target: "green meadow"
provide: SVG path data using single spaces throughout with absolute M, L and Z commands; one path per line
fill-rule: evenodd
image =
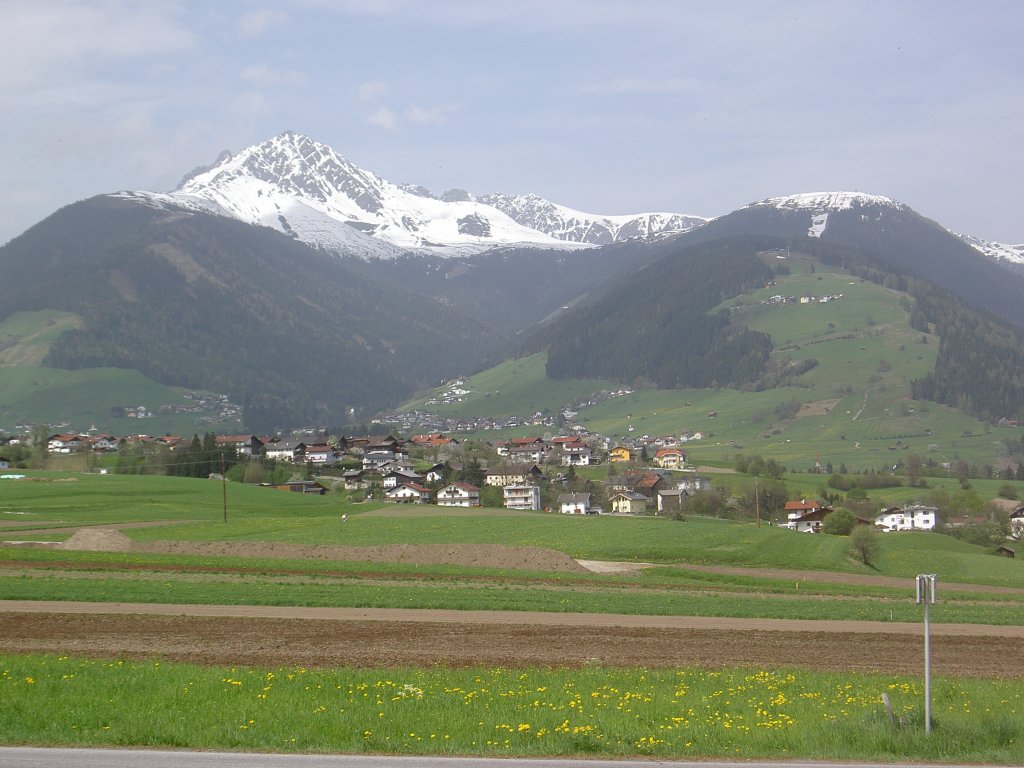
M 573 670 L 505 669 L 333 669 L 210 667 L 155 661 L 100 661 L 61 656 L 0 656 L 0 729 L 6 743 L 107 747 L 143 744 L 157 748 L 218 749 L 245 751 L 467 755 L 575 755 L 595 757 L 636 756 L 697 759 L 726 756 L 738 760 L 765 758 L 892 761 L 977 762 L 1012 765 L 1024 763 L 1024 695 L 1017 681 L 933 679 L 932 734 L 924 735 L 923 686 L 916 678 L 849 673 L 831 674 L 786 669 L 662 670 L 593 667 Z M 888 720 L 881 698 L 884 693 L 892 701 L 893 721 Z
M 401 508 L 349 501 L 347 495 L 308 496 L 230 482 L 149 476 L 30 472 L 26 480 L 0 480 L 0 539 L 62 540 L 70 527 L 144 523 L 163 524 L 122 530 L 138 542 L 277 542 L 296 545 L 495 544 L 546 547 L 583 559 L 636 561 L 655 565 L 629 574 L 523 571 L 467 566 L 135 552 L 98 552 L 0 546 L 0 599 L 71 600 L 154 603 L 425 608 L 919 622 L 922 614 L 912 597 L 914 573 L 939 573 L 941 601 L 932 610 L 934 622 L 1017 626 L 1024 623 L 1024 592 L 987 592 L 971 585 L 1023 586 L 1023 564 L 940 534 L 895 534 L 881 538 L 882 551 L 875 569 L 851 559 L 847 539 L 717 519 L 509 514 L 486 508 L 469 515 L 437 507 Z M 5 744 L 128 746 L 280 752 L 689 758 L 895 760 L 1021 764 L 1023 727 L 1019 680 L 933 679 L 933 734 L 924 736 L 921 680 L 913 677 L 775 669 L 638 669 L 589 666 L 578 669 L 341 668 L 325 669 L 198 666 L 169 662 L 0 654 L 0 730 Z M 900 576 L 906 583 L 834 584 L 827 578 L 835 572 Z M 893 702 L 895 719 L 890 722 L 880 699 L 884 692 Z M 742 567 L 722 573 L 677 565 Z

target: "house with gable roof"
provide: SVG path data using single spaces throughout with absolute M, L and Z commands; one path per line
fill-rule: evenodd
M 430 489 L 416 483 L 409 482 L 398 485 L 384 492 L 384 496 L 385 500 L 395 503 L 429 504 L 430 500 Z
M 451 483 L 438 490 L 436 503 L 440 506 L 448 506 L 471 507 L 480 506 L 480 489 L 472 484 L 460 481 Z
M 591 493 L 569 493 L 567 494 L 559 494 L 558 499 L 560 513 L 565 514 L 591 514 Z

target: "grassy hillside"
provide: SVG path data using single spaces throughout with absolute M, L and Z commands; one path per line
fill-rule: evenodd
M 546 353 L 537 354 L 511 359 L 469 378 L 463 388 L 470 391 L 457 402 L 447 403 L 437 402 L 428 404 L 428 400 L 442 398 L 449 387 L 440 387 L 405 405 L 402 410 L 423 409 L 454 418 L 525 416 L 538 412 L 555 412 L 581 397 L 587 397 L 613 385 L 607 381 L 595 379 L 548 380 L 545 375 Z
M 900 293 L 810 261 L 795 261 L 792 274 L 778 277 L 777 284 L 729 300 L 715 309 L 729 309 L 735 321 L 769 334 L 773 343 L 771 359 L 780 386 L 762 391 L 719 389 L 648 390 L 606 400 L 581 411 L 577 420 L 592 431 L 618 438 L 677 434 L 684 430 L 704 433 L 705 439 L 688 443 L 691 459 L 704 463 L 731 464 L 736 451 L 774 457 L 793 468 L 807 469 L 819 463 L 846 464 L 850 470 L 892 465 L 903 454 L 914 452 L 941 462 L 962 458 L 976 465 L 995 464 L 1003 453 L 1001 439 L 1016 432 L 992 428 L 952 408 L 910 398 L 910 382 L 933 368 L 939 344 L 938 336 L 910 329 L 908 300 Z M 423 398 L 415 404 L 446 416 L 464 418 L 485 415 L 527 415 L 536 410 L 555 409 L 604 389 L 616 389 L 618 383 L 596 380 L 548 381 L 544 376 L 545 357 L 542 353 L 504 363 L 469 379 L 464 401 L 443 406 L 425 406 Z M 826 303 L 766 303 L 771 296 L 839 296 Z M 817 364 L 796 376 L 789 373 L 812 358 Z M 801 407 L 793 417 L 794 401 Z
M 183 396 L 186 390 L 162 385 L 136 371 L 116 368 L 89 368 L 78 370 L 60 370 L 39 365 L 51 345 L 64 331 L 79 327 L 80 319 L 74 315 L 49 310 L 13 313 L 0 324 L 0 428 L 13 431 L 16 424 L 69 424 L 72 429 L 84 430 L 92 426 L 117 435 L 136 433 L 189 435 L 207 430 L 234 432 L 241 428 L 237 419 L 212 425 L 197 425 L 195 415 L 159 413 L 161 406 L 183 405 L 188 402 Z M 118 408 L 141 406 L 155 413 L 155 417 L 139 420 L 116 415 Z

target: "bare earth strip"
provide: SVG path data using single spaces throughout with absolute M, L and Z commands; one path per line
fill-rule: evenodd
M 203 606 L 0 601 L 0 653 L 48 652 L 101 657 L 157 658 L 213 664 L 336 666 L 577 666 L 588 665 L 668 667 L 779 666 L 918 674 L 922 664 L 921 626 L 912 624 L 869 622 L 833 622 L 512 612 L 305 608 L 258 606 Z M 1024 637 L 1024 628 L 963 625 L 933 625 L 932 660 L 936 675 L 1024 678 L 1024 669 L 1008 662 L 1007 649 Z

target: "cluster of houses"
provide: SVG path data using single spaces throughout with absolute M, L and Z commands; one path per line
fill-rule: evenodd
M 857 518 L 857 524 L 872 525 L 881 532 L 916 531 L 934 531 L 938 525 L 938 511 L 936 507 L 916 503 L 883 509 L 871 519 Z M 824 521 L 833 510 L 830 506 L 814 500 L 788 501 L 785 505 L 786 521 L 782 526 L 800 532 L 816 533 L 821 531 Z M 1006 509 L 1009 518 L 1011 538 L 1018 540 L 1024 538 L 1024 506 L 1014 502 L 1009 502 Z M 972 518 L 961 516 L 949 519 L 945 525 L 955 528 L 971 523 L 988 521 L 987 517 Z
M 909 531 L 931 531 L 936 528 L 938 521 L 938 510 L 934 507 L 917 504 L 883 509 L 871 519 L 857 518 L 857 524 L 872 525 L 882 532 Z M 782 526 L 798 532 L 817 533 L 821 531 L 825 520 L 833 511 L 831 506 L 817 501 L 806 500 L 788 501 L 785 505 L 786 522 Z

